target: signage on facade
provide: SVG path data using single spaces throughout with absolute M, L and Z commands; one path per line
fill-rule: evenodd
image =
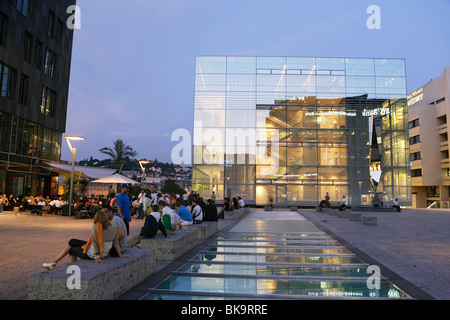
M 413 92 L 409 95 L 407 97 L 407 103 L 408 107 L 409 107 L 423 100 L 423 92 L 424 92 L 423 88 L 421 88 Z

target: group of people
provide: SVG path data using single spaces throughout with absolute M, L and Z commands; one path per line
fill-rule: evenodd
M 64 202 L 60 196 L 51 197 L 49 196 L 45 197 L 38 195 L 34 197 L 29 194 L 21 199 L 12 195 L 8 197 L 5 193 L 4 195 L 0 196 L 0 206 L 2 210 L 9 211 L 13 211 L 15 207 L 19 207 L 21 211 L 29 210 L 33 213 L 37 214 L 42 215 L 42 212 L 46 210 L 50 213 L 56 212 L 62 208 Z
M 226 197 L 224 199 L 224 204 L 218 214 L 218 218 L 219 218 L 223 219 L 226 211 L 231 211 L 245 207 L 245 203 L 243 199 L 240 197 L 233 197 L 232 201 L 230 201 L 230 198 Z
M 92 227 L 91 234 L 87 241 L 78 239 L 71 239 L 60 253 L 53 259 L 47 262 L 43 263 L 43 267 L 52 270 L 60 260 L 69 255 L 69 261 L 73 262 L 79 259 L 91 259 L 98 263 L 104 263 L 104 258 L 108 256 L 120 257 L 125 258 L 130 258 L 123 253 L 127 245 L 127 238 L 126 227 L 122 219 L 115 215 L 112 207 L 106 204 L 102 209 L 97 212 L 94 217 L 94 223 Z
M 329 193 L 327 192 L 325 196 L 325 199 L 321 200 L 320 204 L 319 205 L 320 210 L 322 210 L 322 208 L 328 208 L 331 206 Z M 350 210 L 352 208 L 349 205 L 348 199 L 344 196 L 343 195 L 343 200 L 341 204 L 339 206 L 339 210 L 342 211 L 346 210 Z M 394 199 L 393 202 L 392 207 L 396 209 L 399 212 L 401 212 L 401 207 L 398 199 Z
M 104 263 L 105 256 L 129 257 L 123 253 L 127 245 L 127 238 L 129 234 L 129 224 L 131 220 L 131 211 L 133 204 L 131 198 L 128 194 L 130 187 L 126 184 L 122 184 L 120 193 L 114 198 L 115 209 L 109 204 L 104 204 L 100 210 L 98 199 L 88 199 L 88 204 L 81 202 L 85 209 L 98 210 L 95 214 L 91 234 L 88 240 L 70 239 L 63 250 L 53 259 L 43 264 L 43 268 L 53 269 L 59 261 L 68 255 L 71 262 L 81 259 L 91 259 L 98 263 Z M 174 204 L 156 190 L 156 185 L 151 185 L 148 195 L 143 190 L 138 197 L 138 210 L 135 218 L 139 219 L 142 214 L 146 218 L 140 232 L 140 237 L 154 237 L 160 229 L 164 236 L 169 237 L 167 229 L 173 230 L 180 229 L 184 226 L 205 221 L 218 221 L 219 216 L 217 208 L 212 199 L 208 199 L 206 204 L 199 195 L 186 200 L 191 206 L 190 211 L 181 198 Z M 227 211 L 245 206 L 244 202 L 239 196 L 231 203 L 228 198 L 224 198 L 226 205 L 221 209 Z

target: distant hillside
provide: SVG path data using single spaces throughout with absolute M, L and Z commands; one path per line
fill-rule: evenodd
M 152 160 L 144 160 L 150 162 L 144 165 L 147 175 L 156 177 L 161 176 L 183 176 L 189 178 L 191 177 L 191 167 L 182 165 L 176 165 L 172 163 L 168 163 L 160 162 L 156 159 Z M 90 159 L 85 159 L 78 162 L 78 165 L 83 166 L 96 167 L 109 168 L 114 169 L 116 164 L 110 159 L 101 160 L 90 157 Z M 127 171 L 142 172 L 140 165 L 138 160 L 132 159 L 127 158 L 123 166 L 121 171 Z

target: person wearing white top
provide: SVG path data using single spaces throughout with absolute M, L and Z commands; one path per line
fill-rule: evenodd
M 241 208 L 245 207 L 245 203 L 243 199 L 239 197 L 238 198 L 238 203 L 240 208 Z
M 138 202 L 139 200 L 138 209 L 138 218 L 136 219 L 143 219 L 144 217 L 144 212 L 146 212 L 146 210 L 144 210 L 144 206 L 146 195 L 144 191 L 145 190 L 141 190 L 140 194 L 138 196 Z
M 396 208 L 397 212 L 401 212 L 400 203 L 399 205 L 398 199 L 395 199 L 393 202 L 393 207 Z
M 344 196 L 343 197 L 343 203 L 340 207 L 340 211 L 344 211 L 344 209 L 348 209 L 349 207 L 348 199 Z
M 192 215 L 195 223 L 195 221 L 202 221 L 203 219 L 203 214 L 202 209 L 199 204 L 198 205 L 195 199 L 192 204 L 193 204 L 194 207 L 192 211 Z
M 167 203 L 162 200 L 160 200 L 158 204 L 161 211 L 162 212 L 162 216 L 166 215 L 166 214 L 170 216 L 170 223 L 172 230 L 175 230 L 177 224 L 180 219 L 179 217 L 174 210 L 171 209 L 167 204 Z M 167 227 L 168 229 L 168 226 L 164 226 Z

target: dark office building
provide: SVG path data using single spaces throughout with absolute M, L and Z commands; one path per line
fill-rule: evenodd
M 73 36 L 73 30 L 67 27 L 67 21 L 71 15 L 67 13 L 68 7 L 76 4 L 76 0 L 0 0 L 0 192 L 17 196 L 29 194 L 57 195 L 58 174 L 48 169 L 44 161 L 60 161 L 62 135 L 65 131 Z

